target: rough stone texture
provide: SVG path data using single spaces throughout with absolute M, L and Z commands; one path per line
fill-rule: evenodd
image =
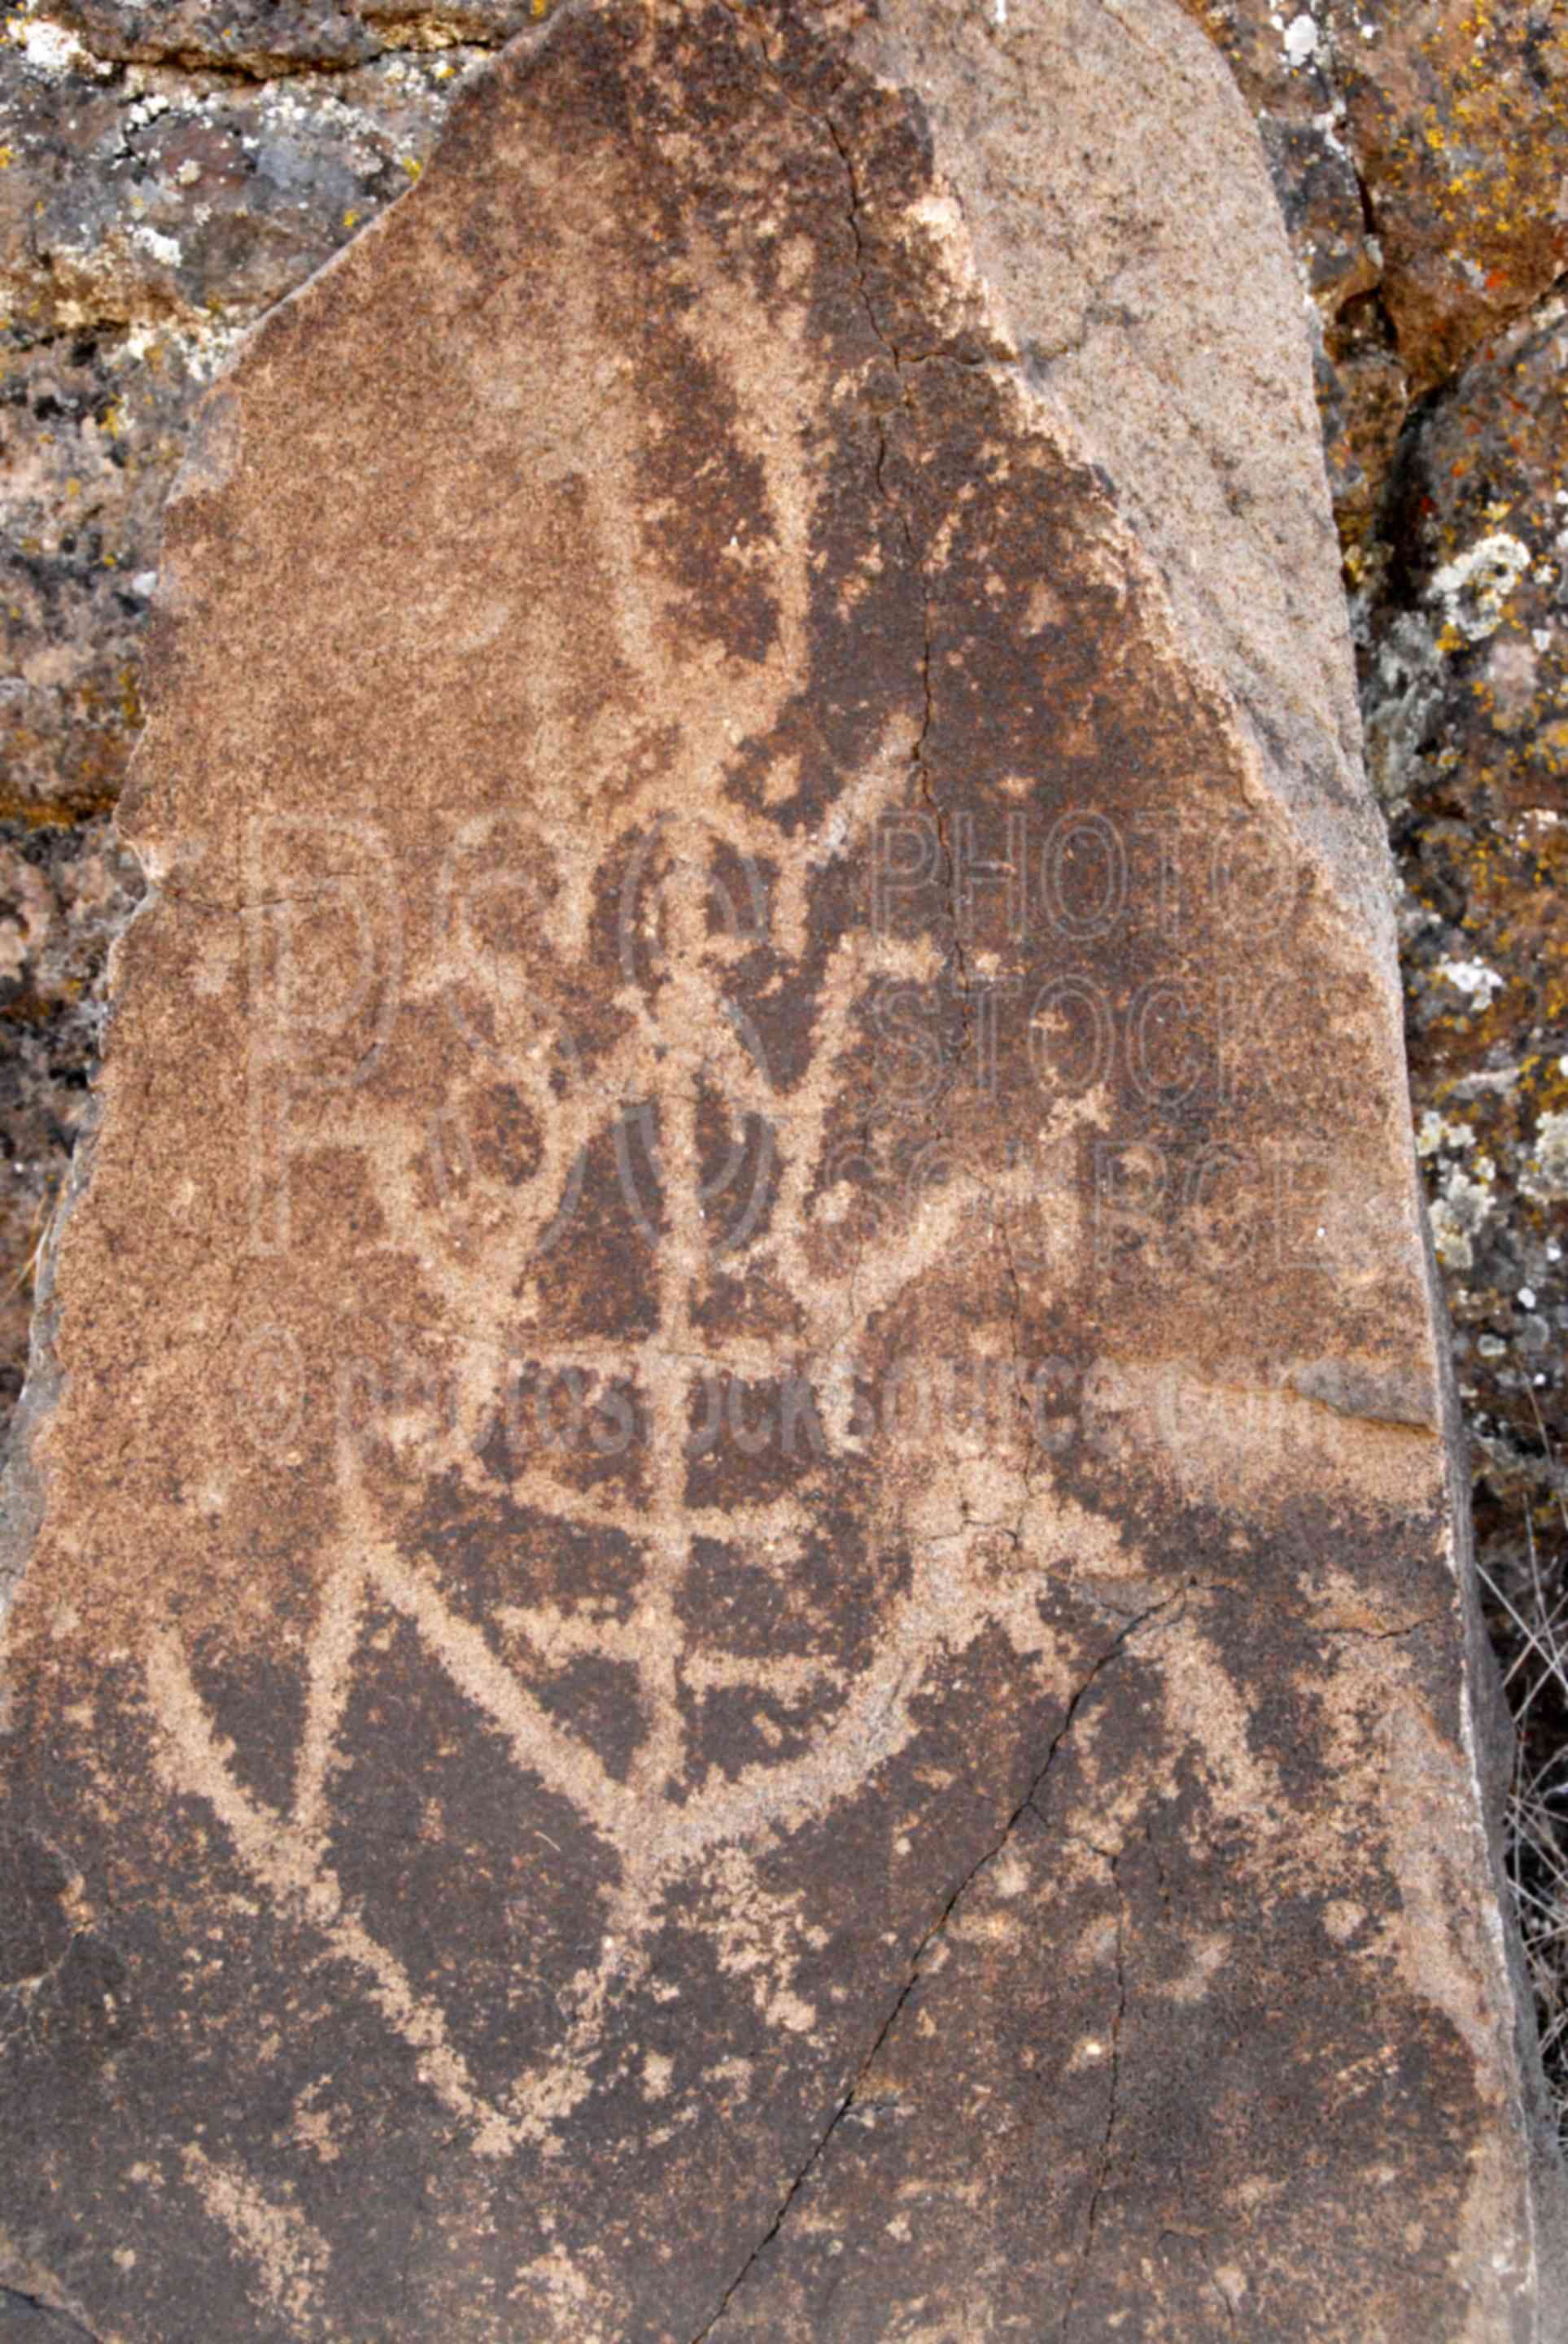
M 0 499 L 5 512 L 0 581 L 6 652 L 0 702 L 0 1002 L 10 1043 L 1 1082 L 0 1406 L 15 1401 L 25 1359 L 35 1248 L 67 1165 L 95 1046 L 103 962 L 136 880 L 109 843 L 106 823 L 141 725 L 140 662 L 165 497 L 183 455 L 194 405 L 246 328 L 292 290 L 417 174 L 461 75 L 521 19 L 498 9 L 357 17 L 327 9 L 85 6 L 75 11 L 10 13 L 0 46 Z
M 1225 56 L 1260 127 L 1286 225 L 1309 292 L 1316 333 L 1315 374 L 1333 503 L 1350 561 L 1360 565 L 1375 538 L 1382 489 L 1409 399 L 1408 374 L 1382 289 L 1384 260 L 1372 222 L 1371 192 L 1359 164 L 1345 97 L 1343 57 L 1332 13 L 1323 8 L 1288 15 L 1267 0 L 1183 0 Z
M 1296 818 L 1313 834 L 1372 924 L 1386 923 L 1387 844 L 1359 780 L 1359 722 L 1342 603 L 1321 588 L 1333 543 L 1295 305 L 1259 144 L 1214 53 L 1195 41 L 1175 10 L 1145 9 L 1128 20 L 1089 0 L 1006 16 L 1005 25 L 960 0 L 890 12 L 865 44 L 868 58 L 912 86 L 955 155 L 954 177 L 980 263 L 1004 304 L 1033 385 L 1066 414 L 1149 547 L 1195 654 L 1231 692 L 1247 720 L 1271 729 L 1269 745 Z M 1064 150 L 1054 118 L 1058 107 L 1070 119 L 1095 120 L 1093 140 Z M 1234 299 L 1237 280 L 1258 284 L 1264 296 L 1251 308 Z
M 1543 297 L 1568 261 L 1568 41 L 1559 6 L 1494 5 L 1494 0 L 1319 0 L 1295 10 L 1263 0 L 1182 0 L 1221 47 L 1259 120 L 1288 226 L 1321 322 L 1319 383 L 1332 483 L 1353 575 L 1379 560 L 1383 491 L 1408 407 L 1454 374 L 1485 336 Z
M 0 1308 L 0 1394 L 11 1403 L 20 1389 L 33 1304 L 32 1268 L 54 1197 L 54 1170 L 74 1146 L 87 1102 L 88 1068 L 96 1059 L 102 1026 L 101 979 L 104 940 L 122 925 L 139 893 L 139 872 L 116 843 L 109 816 L 56 830 L 22 829 L 0 847 L 0 969 L 8 1028 L 0 1064 L 0 1112 L 12 1150 L 15 1184 L 3 1197 L 0 1240 L 8 1269 Z
M 17 673 L 5 710 L 6 813 L 13 821 L 101 807 L 115 796 L 140 721 L 136 661 L 156 552 L 158 510 L 181 454 L 191 403 L 243 329 L 307 276 L 417 171 L 467 49 L 430 58 L 384 57 L 358 69 L 270 83 L 101 63 L 26 21 L 3 59 L 9 83 L 7 167 L 0 171 L 0 261 L 5 294 L 9 550 L 5 600 Z
M 5 1755 L 5 2283 L 99 2336 L 860 2339 L 980 2335 L 1537 2339 L 1561 2335 L 1563 2207 L 1495 1868 L 1495 1700 L 1473 1601 L 1406 1112 L 1391 931 L 1342 722 L 1348 656 L 1322 522 L 1302 500 L 1202 524 L 1191 551 L 1248 576 L 1277 529 L 1302 565 L 1243 625 L 1217 595 L 1173 591 L 1180 530 L 1144 521 L 1159 439 L 1123 420 L 1124 486 L 1087 416 L 1114 354 L 1096 319 L 1076 368 L 1050 339 L 1049 278 L 1005 268 L 1007 137 L 966 139 L 974 27 L 938 11 L 910 73 L 858 12 L 693 5 L 568 11 L 463 96 L 423 185 L 265 324 L 214 398 L 167 520 L 146 736 L 122 826 L 154 886 L 119 946 L 103 1113 L 59 1228 L 17 1472 Z M 1126 367 L 1155 372 L 1192 241 L 1166 120 L 1127 217 Z M 1256 192 L 1233 97 L 1153 5 L 1121 11 L 1126 39 L 1183 68 L 1148 91 Z M 1178 507 L 1267 467 L 1233 338 L 1214 348 L 1209 446 L 1177 470 Z M 1048 84 L 1062 156 L 1100 136 L 1129 59 L 1111 36 Z M 1290 415 L 1292 283 L 1259 216 L 1249 298 Z M 1061 53 L 1022 4 L 1020 111 Z
M 397 8 L 138 6 L 94 0 L 74 8 L 14 10 L 0 45 L 0 191 L 5 299 L 5 416 L 8 661 L 0 837 L 66 905 L 76 969 L 90 994 L 120 910 L 118 895 L 73 895 L 74 827 L 102 828 L 140 723 L 140 655 L 163 498 L 180 457 L 194 400 L 241 332 L 408 183 L 467 71 L 526 16 L 516 5 Z M 1352 574 L 1366 591 L 1369 637 L 1402 616 L 1404 501 L 1389 494 L 1391 467 L 1413 393 L 1417 445 L 1432 392 L 1458 418 L 1486 372 L 1463 370 L 1492 325 L 1531 309 L 1561 262 L 1561 19 L 1553 10 L 1273 9 L 1255 0 L 1199 9 L 1255 113 L 1319 327 L 1318 384 L 1335 507 Z M 68 1157 L 96 1030 L 79 992 L 63 1000 L 25 951 L 0 995 L 15 1044 L 0 1123 L 7 1157 L 0 1238 L 7 1298 L 0 1311 L 0 1402 L 19 1387 L 31 1298 L 29 1263 Z M 1248 221 L 1233 213 L 1206 238 L 1207 189 L 1195 197 L 1189 325 L 1144 359 L 1168 392 L 1187 377 L 1213 331 L 1236 332 L 1223 291 L 1256 264 Z M 1153 18 L 1122 49 L 1130 75 L 1201 75 Z M 1461 1359 L 1483 1440 L 1512 1412 L 1490 1363 Z M 978 147 L 1010 137 L 1024 156 L 1039 124 L 970 103 L 964 122 Z M 1051 47 L 1054 68 L 1075 73 L 1077 45 L 1121 39 L 1112 15 L 1081 13 Z M 968 36 L 1005 78 L 1020 27 L 977 9 Z M 1509 1166 L 1491 1223 L 1523 1259 L 1527 1234 L 1511 1226 L 1519 1177 Z M 1418 1116 L 1442 1104 L 1418 1032 L 1412 1058 Z M 1265 516 L 1282 512 L 1294 492 L 1277 476 L 1241 482 Z M 1548 1440 L 1563 1435 L 1558 1381 L 1550 1360 L 1537 1394 Z M 1526 934 L 1552 914 L 1531 882 L 1504 925 Z M 1551 1497 L 1546 1446 L 1533 1431 L 1515 1450 Z M 1121 401 L 1079 402 L 1083 429 L 1120 425 Z M 1364 678 L 1373 722 L 1386 718 L 1382 662 L 1370 660 Z M 1106 460 L 1131 491 L 1139 450 L 1123 444 Z M 1417 884 L 1419 815 L 1395 836 Z M 23 943 L 38 929 L 14 893 L 5 916 Z M 1141 514 L 1156 550 L 1162 505 L 1156 490 Z M 901 10 L 881 37 L 911 39 L 911 11 Z M 1540 481 L 1549 497 L 1558 473 L 1543 443 Z M 1037 237 L 1050 227 L 1035 207 L 1017 220 Z M 1254 569 L 1271 596 L 1290 570 Z M 1473 416 L 1484 435 L 1499 409 L 1483 399 Z M 1504 1046 L 1516 1062 L 1534 1045 L 1526 1030 Z M 1181 168 L 1201 177 L 1203 157 L 1191 141 Z M 1470 534 L 1491 532 L 1479 496 Z M 1100 129 L 1119 136 L 1125 104 Z
M 1447 1275 L 1458 1378 L 1474 1438 L 1478 1549 L 1499 1601 L 1499 1629 L 1524 1729 L 1521 1780 L 1545 1793 L 1526 1803 L 1521 1843 L 1522 1887 L 1542 1931 L 1536 1970 L 1543 2025 L 1561 2092 L 1568 2046 L 1568 1977 L 1558 1932 L 1561 1759 L 1568 1740 L 1568 1682 L 1548 1665 L 1568 1561 L 1562 1480 L 1564 1332 L 1568 1330 L 1568 914 L 1564 908 L 1564 530 L 1568 524 L 1568 441 L 1563 409 L 1563 312 L 1556 296 L 1482 350 L 1410 434 L 1392 517 L 1391 590 L 1368 613 L 1369 750 L 1408 884 L 1402 912 L 1412 1087 L 1439 1254 Z

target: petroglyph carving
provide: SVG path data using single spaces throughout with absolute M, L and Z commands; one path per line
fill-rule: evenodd
M 225 457 L 172 505 L 146 738 L 126 823 L 155 891 L 121 943 L 101 1127 L 57 1241 L 49 1359 L 29 1451 L 37 1502 L 8 1630 L 4 1826 L 26 1891 L 0 2044 L 23 2157 L 0 2152 L 1 2278 L 106 2335 L 793 2343 L 1025 2334 L 1531 2336 L 1543 2221 L 1483 1807 L 1483 1723 L 1402 1096 L 1397 986 L 1362 786 L 1334 727 L 1346 654 L 1332 573 L 1302 571 L 1310 652 L 1175 593 L 1029 355 L 1029 272 L 981 278 L 970 240 L 1003 173 L 1050 173 L 1067 74 L 981 141 L 952 126 L 1012 41 L 1027 83 L 1055 17 L 1017 0 L 1005 25 L 923 0 L 918 67 L 879 74 L 862 8 L 572 0 L 462 102 L 422 184 L 261 331 L 223 386 Z M 1222 429 L 1241 430 L 1260 379 L 1311 429 L 1290 262 L 1257 228 L 1262 167 L 1223 110 L 1208 124 L 1258 266 L 1247 384 L 1223 354 Z M 1219 79 L 1163 96 L 1139 283 L 1181 282 L 1169 157 Z M 1096 35 L 1103 71 L 1137 39 L 1116 16 Z

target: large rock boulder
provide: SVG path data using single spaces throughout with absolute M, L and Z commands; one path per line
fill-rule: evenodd
M 1044 5 L 987 125 L 985 26 L 938 5 L 901 32 L 859 6 L 570 5 L 464 95 L 422 184 L 266 323 L 215 391 L 168 520 L 145 738 L 122 824 L 152 884 L 118 948 L 102 1114 L 58 1232 L 15 1476 L 0 1835 L 9 1875 L 0 2278 L 30 2304 L 106 2336 L 517 2339 L 1181 2338 L 1538 2339 L 1550 2333 L 1563 2214 L 1495 1864 L 1495 1693 L 1478 1627 L 1406 1105 L 1382 844 L 1360 774 L 1294 286 L 1241 106 L 1196 34 L 1152 6 L 1064 45 Z M 1246 223 L 1245 314 L 1184 355 L 1174 312 L 1227 218 Z M 1082 236 L 1033 241 L 1018 177 L 1043 182 Z M 1101 136 L 1139 72 L 1145 136 Z M 1211 163 L 1211 213 L 1177 163 L 1184 130 Z

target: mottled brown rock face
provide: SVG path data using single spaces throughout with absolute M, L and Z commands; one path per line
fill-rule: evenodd
M 1403 1104 L 1397 981 L 1329 629 L 1285 672 L 1264 617 L 1228 629 L 1164 583 L 1174 556 L 1101 461 L 1073 398 L 1018 349 L 1028 288 L 977 270 L 961 204 L 988 182 L 963 135 L 963 44 L 937 39 L 910 87 L 857 9 L 572 8 L 464 98 L 425 183 L 265 327 L 215 396 L 168 524 L 146 738 L 124 826 L 155 887 L 120 946 L 103 1119 L 60 1239 L 16 1513 L 5 1749 L 5 2282 L 106 2337 L 622 2339 L 1544 2338 L 1562 2218 L 1489 1848 L 1491 1682 L 1479 1668 Z M 1273 328 L 1293 298 L 1282 246 L 1248 289 Z M 1214 427 L 1245 478 L 1251 419 L 1221 398 Z M 1223 531 L 1187 549 L 1223 580 Z

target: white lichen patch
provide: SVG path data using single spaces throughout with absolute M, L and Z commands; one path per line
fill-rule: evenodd
M 1311 15 L 1304 11 L 1295 16 L 1285 31 L 1283 45 L 1291 67 L 1299 70 L 1312 62 L 1317 56 L 1320 39 L 1319 30 Z
M 1426 599 L 1439 602 L 1447 623 L 1467 641 L 1474 643 L 1491 636 L 1503 620 L 1508 597 L 1531 561 L 1529 549 L 1519 538 L 1500 530 L 1487 534 L 1433 574 Z
M 5 37 L 21 51 L 27 64 L 37 72 L 53 76 L 95 72 L 101 75 L 114 71 L 111 65 L 94 60 L 72 30 L 42 15 L 30 13 L 12 16 L 5 26 Z
M 1445 959 L 1435 963 L 1433 975 L 1477 1005 L 1482 1011 L 1490 1007 L 1494 994 L 1503 986 L 1504 978 L 1479 959 L 1465 960 Z
M 134 227 L 129 231 L 132 240 L 140 245 L 163 266 L 170 268 L 179 267 L 183 257 L 181 248 L 177 239 L 144 224 Z
M 1540 1116 L 1534 1146 L 1521 1184 L 1528 1193 L 1537 1197 L 1556 1199 L 1568 1196 L 1568 1112 L 1548 1110 Z
M 1427 1108 L 1422 1115 L 1417 1136 L 1418 1155 L 1423 1159 L 1471 1147 L 1474 1145 L 1475 1134 L 1467 1125 L 1447 1119 L 1436 1110 Z
M 1444 1177 L 1438 1196 L 1432 1200 L 1430 1214 L 1434 1246 L 1441 1264 L 1451 1270 L 1469 1270 L 1473 1265 L 1473 1239 L 1492 1212 L 1495 1200 L 1493 1189 L 1495 1167 L 1484 1157 L 1476 1163 L 1474 1177 L 1456 1167 Z

